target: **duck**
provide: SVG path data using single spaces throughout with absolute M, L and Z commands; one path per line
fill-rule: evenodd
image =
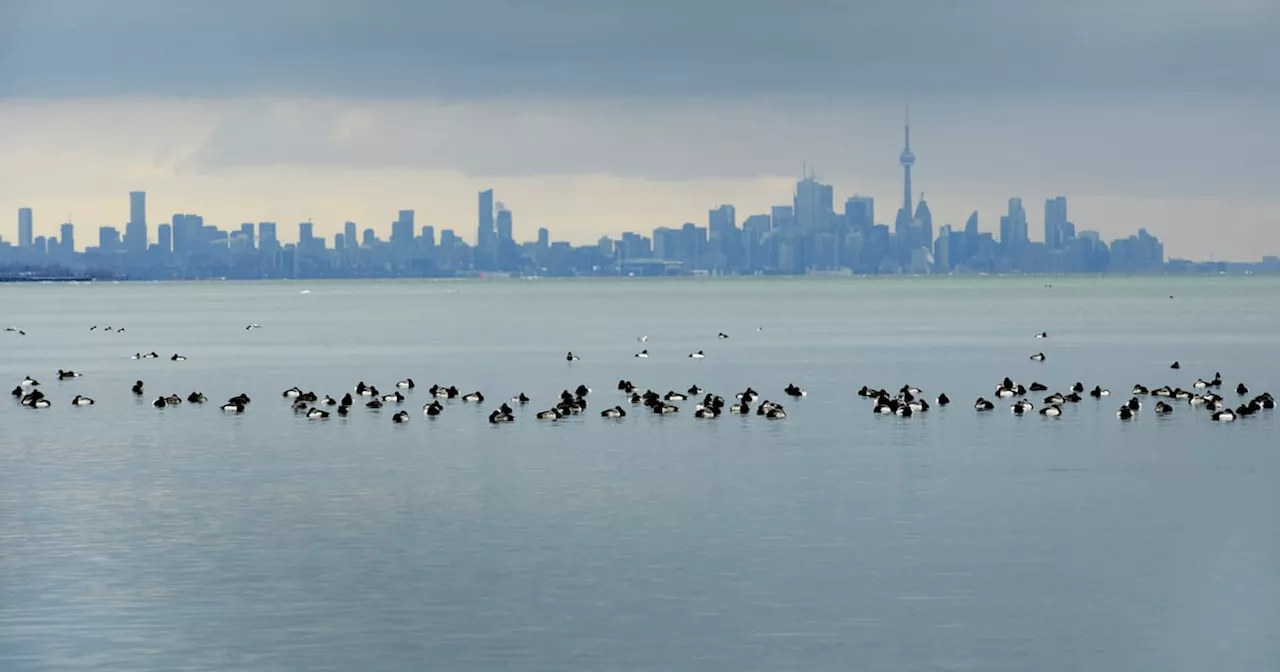
M 340 417 L 346 417 L 349 413 L 350 405 L 339 405 L 336 412 Z
M 726 333 L 722 332 L 719 332 L 717 336 L 718 339 L 728 339 L 729 337 Z
M 1160 415 L 1164 415 L 1172 413 L 1173 407 L 1163 401 L 1158 401 L 1155 406 L 1154 410 L 1155 414 Z
M 182 397 L 175 394 L 171 394 L 164 398 L 167 405 L 180 405 L 183 401 Z
M 807 392 L 793 383 L 789 383 L 783 391 L 788 395 L 797 398 L 806 396 Z
M 244 413 L 245 407 L 243 404 L 232 401 L 229 402 L 221 406 L 220 409 L 225 412 Z
M 1047 391 L 1048 387 L 1042 384 L 1037 382 L 1033 382 L 1028 389 L 1034 392 L 1043 391 Z
M 580 357 L 576 355 L 570 351 L 566 355 L 565 360 L 571 362 L 580 360 Z
M 949 405 L 950 401 L 949 397 L 945 393 L 941 393 L 936 399 L 937 405 L 942 406 Z
M 396 403 L 398 404 L 403 402 L 405 398 L 399 391 L 395 391 L 393 394 L 383 395 L 381 398 L 384 403 Z
M 1046 358 L 1043 352 L 1039 352 L 1029 357 L 1033 361 L 1045 361 Z
M 702 387 L 701 389 L 698 385 L 694 384 L 686 391 L 688 396 L 695 396 L 703 393 L 704 391 Z
M 787 415 L 784 409 L 780 406 L 775 406 L 765 413 L 766 419 L 773 420 L 779 420 L 786 419 Z
M 994 403 L 981 397 L 975 401 L 974 408 L 980 412 L 994 410 Z
M 340 402 L 340 405 L 345 406 L 350 406 L 354 404 L 354 400 L 350 393 L 345 393 Z
M 1118 419 L 1123 420 L 1129 420 L 1133 418 L 1134 414 L 1128 405 L 1122 405 L 1119 409 L 1116 414 Z
M 616 406 L 610 409 L 606 409 L 601 412 L 601 417 L 608 418 L 621 418 L 626 416 L 625 410 L 620 406 Z
M 481 403 L 484 401 L 484 397 L 480 391 L 476 391 L 470 394 L 464 395 L 461 398 L 463 402 L 472 403 Z
M 396 384 L 396 388 L 411 389 L 415 388 L 415 383 L 412 378 L 407 378 L 397 382 Z
M 434 400 L 423 406 L 423 414 L 434 417 L 439 415 L 442 411 L 443 407 L 438 400 Z
M 30 407 L 39 409 L 40 408 L 47 408 L 51 407 L 51 402 L 46 398 L 40 398 L 33 401 L 30 405 Z
M 488 417 L 489 424 L 496 424 L 514 422 L 514 415 L 507 413 L 503 413 L 499 410 L 493 410 Z
M 695 410 L 694 415 L 696 418 L 705 419 L 717 418 L 720 414 L 720 410 L 712 408 L 702 407 Z
M 667 401 L 682 401 L 687 399 L 687 396 L 674 391 L 670 391 L 662 398 Z
M 318 408 L 310 407 L 305 416 L 310 419 L 323 419 L 328 418 L 330 414 L 328 412 Z
M 59 369 L 57 372 L 57 376 L 59 380 L 63 380 L 80 377 L 82 375 L 73 371 L 66 371 Z
M 408 423 L 410 418 L 408 412 L 403 410 L 396 413 L 392 417 L 392 422 L 397 424 L 401 424 Z
M 1179 361 L 1175 361 L 1170 365 L 1170 369 L 1177 370 L 1181 369 L 1181 366 Z
M 1249 390 L 1243 383 L 1239 383 L 1236 388 L 1236 393 L 1241 396 L 1249 394 Z
M 303 392 L 300 388 L 295 386 L 285 390 L 282 394 L 283 397 L 292 398 L 296 398 L 301 396 Z
M 1230 409 L 1223 409 L 1212 414 L 1212 420 L 1220 422 L 1230 422 L 1236 420 L 1236 413 Z
M 1047 332 L 1041 332 L 1037 334 L 1034 336 L 1039 339 L 1047 338 Z
M 1094 389 L 1090 391 L 1090 396 L 1097 398 L 1105 397 L 1110 395 L 1110 391 L 1095 385 Z
M 188 402 L 197 404 L 206 402 L 207 398 L 204 394 L 199 392 L 193 391 L 187 398 Z
M 339 403 L 329 395 L 325 395 L 319 402 L 323 405 L 330 406 L 334 406 Z
M 1016 415 L 1021 415 L 1034 409 L 1033 404 L 1027 400 L 1024 399 L 1014 403 L 1011 407 L 1011 411 Z
M 649 354 L 647 349 L 644 349 L 634 355 L 635 358 L 648 358 Z
M 186 357 L 176 353 L 171 356 L 171 361 L 184 361 L 187 359 Z
M 1066 402 L 1066 398 L 1058 392 L 1054 394 L 1050 395 L 1044 399 L 1044 403 L 1051 406 L 1054 405 L 1059 405 Z
M 510 401 L 517 404 L 522 405 L 529 404 L 530 398 L 522 392 L 518 396 L 512 397 Z
M 159 396 L 153 401 L 152 405 L 157 408 L 165 408 L 167 404 L 165 397 Z
M 545 420 L 558 420 L 561 416 L 561 412 L 555 408 L 544 410 L 539 412 L 535 415 L 536 419 Z
M 35 387 L 41 384 L 30 376 L 26 376 L 21 382 L 22 387 Z
M 1054 404 L 1056 405 L 1050 405 L 1045 407 L 1040 410 L 1040 414 L 1049 417 L 1057 417 L 1061 415 L 1062 411 L 1061 406 Z
M 701 350 L 688 354 L 688 358 L 693 358 L 698 359 L 705 358 L 705 355 L 702 350 Z
M 141 395 L 143 392 L 143 381 L 137 380 L 134 384 L 131 389 L 134 395 Z
M 365 404 L 366 408 L 376 410 L 382 408 L 383 404 L 380 400 L 375 398 Z
M 75 406 L 84 406 L 96 404 L 94 399 L 80 395 L 76 395 L 72 400 L 71 404 Z

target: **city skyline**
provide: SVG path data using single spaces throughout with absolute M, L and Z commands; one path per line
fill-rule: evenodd
M 521 236 L 546 226 L 575 242 L 689 220 L 723 202 L 743 212 L 766 212 L 809 166 L 839 193 L 865 193 L 886 204 L 903 187 L 891 161 L 900 154 L 902 105 L 912 105 L 915 192 L 924 191 L 937 221 L 959 224 L 972 209 L 994 217 L 1015 196 L 1029 204 L 1067 194 L 1076 221 L 1111 238 L 1145 227 L 1160 234 L 1172 257 L 1244 260 L 1280 249 L 1280 198 L 1271 187 L 1280 177 L 1280 96 L 1276 92 L 1280 6 L 1255 0 L 1014 5 L 978 0 L 958 14 L 940 5 L 907 6 L 877 1 L 737 7 L 704 0 L 683 9 L 678 23 L 659 2 L 615 7 L 555 0 L 536 11 L 486 0 L 399 5 L 394 12 L 367 12 L 355 3 L 276 3 L 250 13 L 237 6 L 160 7 L 149 0 L 122 0 L 108 6 L 72 0 L 15 0 L 0 23 L 0 201 L 0 213 L 33 206 L 37 233 L 52 235 L 68 215 L 79 225 L 124 225 L 117 194 L 146 189 L 154 212 L 196 211 L 225 227 L 241 221 L 314 222 L 317 234 L 332 235 L 348 220 L 369 224 L 394 220 L 388 209 L 414 208 L 418 219 L 471 237 L 472 194 L 493 187 L 520 215 Z M 486 26 L 484 58 L 471 59 L 461 31 L 443 29 L 478 22 Z M 194 36 L 190 24 L 218 27 Z

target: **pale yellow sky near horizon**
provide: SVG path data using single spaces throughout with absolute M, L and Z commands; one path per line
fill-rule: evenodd
M 415 209 L 417 224 L 454 229 L 465 241 L 475 239 L 476 192 L 488 187 L 513 212 L 517 239 L 532 239 L 539 226 L 549 228 L 553 239 L 584 243 L 630 230 L 647 235 L 657 226 L 706 225 L 707 210 L 731 202 L 742 219 L 787 202 L 805 159 L 817 165 L 818 178 L 835 186 L 837 211 L 855 193 L 875 196 L 878 222 L 890 223 L 901 199 L 900 112 L 887 105 L 858 114 L 842 109 L 818 109 L 801 114 L 769 106 L 668 103 L 570 103 L 546 100 L 469 102 L 238 99 L 202 101 L 123 98 L 0 103 L 0 239 L 14 241 L 18 207 L 34 208 L 36 235 L 54 235 L 68 216 L 77 226 L 77 247 L 96 244 L 98 225 L 122 226 L 128 218 L 128 191 L 147 191 L 150 233 L 176 213 L 193 213 L 226 230 L 248 221 L 276 221 L 282 240 L 294 240 L 298 221 L 313 220 L 317 233 L 330 237 L 349 219 L 386 237 L 398 209 Z M 1100 231 L 1107 241 L 1145 228 L 1165 241 L 1169 257 L 1252 260 L 1279 252 L 1280 201 L 1247 188 L 1235 194 L 1211 185 L 1201 192 L 1181 186 L 1200 177 L 1196 172 L 1163 188 L 1159 179 L 1120 183 L 1111 167 L 1088 168 L 1089 155 L 1106 147 L 1107 138 L 1091 140 L 1072 157 L 1072 144 L 1035 131 L 1034 124 L 1003 145 L 991 140 L 1004 125 L 1000 119 L 943 117 L 926 109 L 914 110 L 915 190 L 924 192 L 938 225 L 962 226 L 970 211 L 979 210 L 981 229 L 995 233 L 1010 196 L 1023 197 L 1033 241 L 1040 237 L 1044 199 L 1061 194 L 1070 200 L 1070 217 L 1079 229 Z M 1018 158 L 1022 152 L 1063 157 L 1061 164 Z M 1161 136 L 1153 131 L 1148 141 L 1156 148 Z

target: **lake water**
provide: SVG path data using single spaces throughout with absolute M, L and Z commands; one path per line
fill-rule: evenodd
M 1134 384 L 1183 386 L 1221 371 L 1232 404 L 1236 382 L 1280 393 L 1280 279 L 977 278 L 185 283 L 0 286 L 0 321 L 27 331 L 0 333 L 0 382 L 9 387 L 31 374 L 55 405 L 38 410 L 0 402 L 0 670 L 763 670 L 1280 670 L 1280 455 L 1274 411 L 1223 424 L 1180 402 L 1170 416 L 1118 420 L 1114 412 Z M 708 420 L 637 413 L 614 388 L 621 377 L 660 392 L 696 384 L 727 397 L 749 385 L 787 406 L 787 420 L 729 416 Z M 293 414 L 280 392 L 293 385 L 338 397 L 361 379 L 388 391 L 406 375 L 418 382 L 405 404 L 412 422 L 394 426 L 389 408 L 315 422 Z M 1066 392 L 1074 381 L 1110 388 L 1112 397 L 1069 405 L 1060 419 L 972 409 L 1006 375 Z M 877 416 L 855 391 L 863 385 L 895 389 L 908 383 L 957 402 L 910 418 Z M 587 414 L 556 423 L 531 417 L 580 382 L 592 387 Z M 420 413 L 435 382 L 486 393 L 482 406 L 453 402 L 434 420 Z M 511 425 L 489 425 L 487 411 L 521 391 L 534 398 Z M 155 395 L 204 391 L 211 403 L 155 409 Z M 218 403 L 242 391 L 254 399 L 243 416 L 222 414 Z M 621 421 L 604 420 L 597 411 L 618 402 L 633 412 Z M 790 381 L 809 391 L 797 401 L 781 393 Z M 69 406 L 75 393 L 97 398 L 93 407 Z M 80 379 L 57 381 L 59 367 L 84 372 Z M 129 394 L 134 379 L 145 380 L 146 396 Z M 160 359 L 130 359 L 153 349 Z

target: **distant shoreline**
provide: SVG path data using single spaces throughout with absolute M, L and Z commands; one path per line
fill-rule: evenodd
M 525 276 L 498 274 L 489 275 L 361 277 L 249 278 L 205 277 L 171 278 L 147 278 L 75 276 L 0 276 L 0 284 L 22 284 L 75 283 L 79 284 L 221 282 L 414 281 L 436 282 L 551 281 L 604 281 L 755 280 L 779 279 L 802 280 L 945 280 L 1041 278 L 1050 279 L 1164 278 L 1169 279 L 1222 277 L 1240 278 L 1253 277 L 1280 277 L 1280 271 L 1261 270 L 1214 273 L 1206 272 L 1093 273 L 1055 274 L 1009 273 L 939 275 L 925 274 L 913 275 L 903 274 L 865 275 L 824 273 L 802 274 L 730 275 L 618 276 L 614 275 L 548 276 Z

